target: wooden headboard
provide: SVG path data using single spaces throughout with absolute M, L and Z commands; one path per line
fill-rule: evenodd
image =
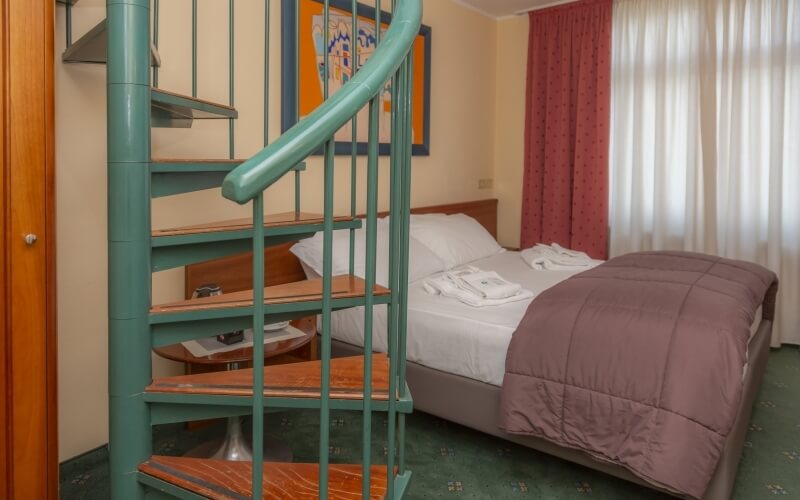
M 194 290 L 201 285 L 214 282 L 221 287 L 224 293 L 251 289 L 252 253 L 247 253 L 186 266 L 185 273 L 185 297 L 190 298 Z M 289 250 L 295 242 L 290 242 L 265 249 L 265 260 L 269 262 L 265 267 L 265 282 L 267 286 L 305 280 L 306 278 L 299 261 Z M 497 238 L 497 199 L 482 200 L 414 208 L 410 212 L 417 214 L 428 214 L 432 213 L 453 214 L 462 213 L 476 219 L 493 237 Z M 380 216 L 388 215 L 388 212 L 381 212 Z

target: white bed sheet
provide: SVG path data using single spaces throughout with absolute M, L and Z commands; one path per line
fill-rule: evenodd
M 422 280 L 409 284 L 408 326 L 407 331 L 407 359 L 428 367 L 502 387 L 507 351 L 512 335 L 525 313 L 532 299 L 498 306 L 474 308 L 452 299 L 428 294 L 423 291 Z M 501 276 L 532 291 L 534 296 L 577 273 L 573 271 L 533 271 L 519 256 L 519 252 L 507 251 L 469 264 L 484 270 L 495 271 Z M 364 316 L 363 307 L 332 313 L 332 338 L 354 345 L 363 346 Z M 387 351 L 386 306 L 375 307 L 373 323 L 373 349 L 382 352 Z M 761 318 L 760 307 L 751 329 L 751 338 L 755 334 Z M 748 368 L 745 364 L 743 376 Z
M 407 344 L 407 359 L 431 368 L 470 378 L 498 386 L 502 385 L 507 350 L 513 333 L 524 315 L 532 299 L 496 306 L 473 308 L 452 299 L 428 294 L 423 289 L 421 280 L 409 285 Z M 519 256 L 519 252 L 503 252 L 469 264 L 481 269 L 494 271 L 511 282 L 518 283 L 537 294 L 577 273 L 573 271 L 533 271 Z M 364 316 L 363 307 L 332 313 L 332 338 L 363 347 Z M 373 331 L 373 349 L 386 352 L 386 306 L 375 307 Z

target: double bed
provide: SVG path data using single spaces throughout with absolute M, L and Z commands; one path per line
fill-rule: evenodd
M 430 295 L 423 288 L 421 279 L 410 282 L 408 304 L 407 381 L 413 396 L 415 409 L 615 476 L 675 495 L 681 494 L 658 483 L 645 480 L 624 466 L 606 461 L 574 447 L 563 446 L 541 438 L 501 430 L 500 412 L 503 381 L 506 369 L 506 355 L 513 335 L 528 308 L 529 301 L 514 302 L 497 307 L 473 308 L 448 298 Z M 742 394 L 732 428 L 727 434 L 719 461 L 702 499 L 726 499 L 730 497 L 753 403 L 763 376 L 769 351 L 772 307 L 759 308 L 750 330 L 746 364 L 741 374 Z M 533 271 L 519 256 L 518 252 L 509 250 L 496 253 L 469 263 L 483 270 L 491 270 L 518 283 L 536 295 L 578 273 L 571 271 Z M 187 267 L 186 288 L 188 293 L 201 283 L 216 282 L 228 291 L 248 287 L 249 257 L 241 256 Z M 357 308 L 335 313 L 332 318 L 333 353 L 338 356 L 359 355 L 363 341 L 363 309 Z M 419 213 L 465 214 L 477 220 L 492 236 L 496 238 L 497 200 L 481 201 L 421 208 L 412 212 Z M 305 279 L 306 275 L 314 272 L 304 268 L 286 245 L 267 250 L 282 261 L 278 274 L 267 276 L 267 284 Z M 373 344 L 376 350 L 386 350 L 386 309 L 382 307 L 376 310 Z

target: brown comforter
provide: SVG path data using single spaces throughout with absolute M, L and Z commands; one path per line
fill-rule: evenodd
M 763 317 L 772 319 L 777 281 L 775 274 L 759 265 L 686 252 L 649 252 L 624 255 L 569 279 L 543 292 L 532 303 L 510 342 L 502 391 L 501 428 L 507 432 L 541 437 L 564 446 L 584 450 L 602 460 L 622 465 L 643 479 L 676 492 L 700 498 L 709 484 L 740 405 L 750 329 L 759 306 L 764 304 Z

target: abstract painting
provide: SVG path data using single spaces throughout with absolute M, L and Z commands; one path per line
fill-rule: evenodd
M 341 89 L 368 60 L 376 50 L 378 42 L 375 19 L 375 9 L 358 3 L 358 33 L 354 36 L 350 1 L 344 0 L 332 0 L 329 16 L 329 40 L 324 40 L 323 2 L 319 0 L 283 0 L 283 103 L 282 124 L 284 132 L 323 103 L 325 80 L 324 55 L 328 52 L 330 70 L 327 76 L 329 97 Z M 430 91 L 430 69 L 431 29 L 423 25 L 413 47 L 412 152 L 416 155 L 429 155 Z M 388 154 L 391 134 L 392 92 L 391 81 L 387 83 L 380 94 L 379 149 L 382 155 Z M 356 136 L 358 154 L 365 154 L 368 131 L 368 113 L 366 107 L 358 113 Z M 349 122 L 335 134 L 336 154 L 350 154 L 352 147 L 352 128 Z M 391 15 L 381 12 L 381 37 L 385 36 L 391 21 Z M 298 59 L 298 68 L 294 67 L 294 59 Z

